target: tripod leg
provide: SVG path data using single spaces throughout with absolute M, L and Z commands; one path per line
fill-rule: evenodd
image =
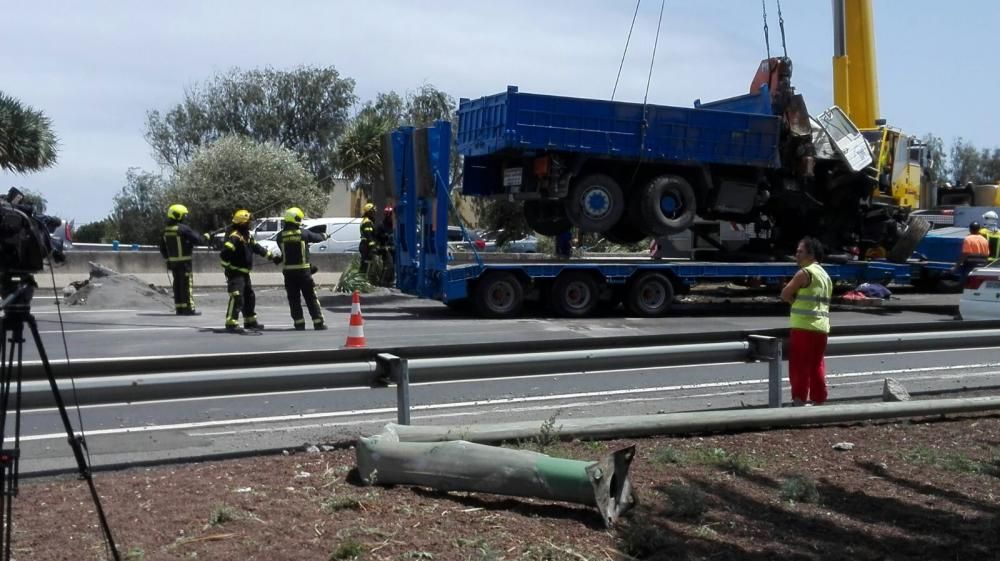
M 15 408 L 14 433 L 12 437 L 12 447 L 0 449 L 0 524 L 2 551 L 0 551 L 3 561 L 11 560 L 13 537 L 13 502 L 18 493 L 18 473 L 20 422 L 19 392 L 15 397 Z M 15 364 L 21 364 L 23 343 L 23 328 L 21 324 L 5 318 L 2 321 L 3 328 L 0 341 L 0 440 L 7 441 L 7 421 L 11 406 L 12 384 L 16 392 L 20 389 L 20 368 L 15 373 Z
M 98 515 L 99 521 L 112 554 L 115 561 L 121 561 L 110 527 L 108 523 L 88 465 L 83 453 L 84 444 L 82 437 L 78 437 L 74 432 L 40 336 L 34 316 L 28 315 L 26 320 L 30 327 L 33 338 L 47 377 L 71 447 L 73 451 L 81 478 L 86 480 Z

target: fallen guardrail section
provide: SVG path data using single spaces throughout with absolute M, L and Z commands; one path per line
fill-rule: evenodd
M 629 368 L 648 368 L 730 362 L 769 362 L 769 407 L 780 407 L 783 363 L 786 330 L 763 331 L 583 339 L 382 349 L 346 349 L 108 359 L 85 359 L 71 362 L 51 361 L 64 397 L 71 404 L 100 404 L 300 390 L 397 386 L 398 423 L 409 424 L 409 384 Z M 973 348 L 1000 346 L 1000 331 L 994 322 L 953 322 L 893 326 L 894 334 L 884 333 L 885 326 L 835 330 L 828 343 L 827 356 L 858 354 L 888 354 L 907 351 Z M 24 363 L 21 406 L 28 408 L 52 406 L 52 394 L 39 363 Z
M 607 528 L 613 527 L 619 517 L 637 503 L 627 474 L 636 450 L 634 446 L 623 448 L 592 462 L 559 458 L 532 451 L 507 449 L 459 440 L 444 442 L 402 442 L 391 424 L 382 434 L 358 439 L 356 450 L 357 466 L 361 480 L 367 485 L 416 485 L 447 491 L 471 491 L 576 503 L 597 507 Z

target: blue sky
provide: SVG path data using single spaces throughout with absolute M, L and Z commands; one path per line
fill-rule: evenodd
M 5 29 L 0 38 L 0 89 L 49 115 L 62 142 L 58 165 L 44 172 L 20 176 L 4 172 L 2 189 L 15 184 L 44 193 L 50 213 L 82 223 L 106 217 L 130 167 L 159 170 L 143 137 L 147 110 L 166 110 L 181 99 L 186 87 L 234 67 L 331 65 L 357 82 L 356 92 L 363 101 L 389 89 L 404 92 L 429 82 L 456 97 L 477 97 L 503 91 L 509 83 L 531 92 L 601 98 L 610 97 L 635 3 L 631 0 L 383 1 L 187 1 L 13 1 L 5 2 Z M 996 58 L 996 23 L 1000 21 L 1000 3 L 983 1 L 874 0 L 881 114 L 891 123 L 915 134 L 934 133 L 949 143 L 960 136 L 980 147 L 1000 147 L 995 99 L 1000 88 Z M 760 3 L 755 0 L 667 0 L 649 95 L 651 103 L 690 106 L 695 99 L 710 100 L 744 93 L 765 51 Z M 789 54 L 795 64 L 795 84 L 814 113 L 832 104 L 832 21 L 830 0 L 787 0 L 782 4 Z M 643 0 L 616 99 L 642 101 L 660 2 Z M 781 51 L 776 4 L 767 0 L 772 55 Z

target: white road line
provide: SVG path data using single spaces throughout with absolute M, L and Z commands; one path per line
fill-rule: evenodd
M 503 398 L 411 406 L 411 411 L 433 411 L 449 409 L 546 402 L 574 399 L 582 399 L 598 397 L 672 392 L 699 389 L 722 388 L 768 384 L 768 379 L 747 380 L 628 389 L 594 391 L 552 395 Z M 397 411 L 396 406 L 370 409 L 326 412 L 250 418 L 156 425 L 87 431 L 90 436 L 194 429 L 210 427 L 286 422 L 299 420 L 324 419 L 391 413 Z M 21 436 L 22 441 L 44 440 L 65 437 L 65 433 Z M 827 378 L 850 378 L 874 374 L 867 372 L 831 375 Z M 1000 370 L 986 373 L 965 374 L 966 378 L 999 375 Z M 719 395 L 730 395 L 737 392 L 725 392 L 685 396 L 689 398 Z M 637 401 L 641 398 L 618 400 L 604 400 L 597 402 L 602 404 Z M 939 377 L 925 376 L 911 379 L 934 379 Z M 511 408 L 500 411 L 511 412 L 521 409 Z M 875 380 L 867 382 L 855 382 L 859 384 L 879 382 Z M 537 409 L 552 409 L 549 405 Z M 563 407 L 580 407 L 584 404 Z M 647 398 L 646 401 L 663 398 Z M 783 380 L 783 388 L 788 386 Z M 961 376 L 948 376 L 954 379 Z
M 127 331 L 129 332 L 136 331 L 161 331 L 180 330 L 203 329 L 212 328 L 209 326 L 204 327 L 194 326 L 184 326 L 182 327 L 138 327 L 120 328 L 98 329 L 69 329 L 64 331 L 56 330 L 40 330 L 39 334 L 84 333 L 117 332 Z
M 95 314 L 118 313 L 135 313 L 140 311 L 138 310 L 122 309 L 100 310 L 70 310 L 62 309 L 61 314 L 79 314 L 86 313 Z M 33 311 L 33 315 L 48 314 L 58 314 L 60 312 L 54 309 L 53 311 Z

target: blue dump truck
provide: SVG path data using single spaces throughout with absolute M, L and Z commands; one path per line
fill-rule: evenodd
M 539 234 L 553 236 L 571 227 L 600 234 L 616 243 L 631 243 L 688 230 L 697 215 L 706 220 L 724 220 L 753 226 L 754 236 L 749 251 L 789 255 L 804 234 L 820 238 L 829 253 L 865 252 L 871 248 L 895 248 L 907 229 L 905 212 L 872 196 L 876 183 L 870 172 L 871 151 L 859 130 L 835 107 L 813 119 L 790 84 L 790 62 L 774 59 L 763 62 L 749 94 L 686 108 L 524 93 L 512 85 L 504 92 L 476 99 L 461 99 L 458 110 L 457 150 L 464 156 L 463 194 L 523 202 L 526 223 Z M 920 237 L 895 251 L 897 261 L 906 261 Z
M 452 130 L 449 122 L 440 122 L 427 129 L 405 127 L 387 135 L 382 149 L 385 174 L 395 206 L 395 267 L 397 287 L 403 292 L 457 306 L 468 305 L 484 317 L 509 317 L 518 315 L 528 300 L 547 304 L 558 314 L 569 317 L 582 317 L 623 304 L 629 315 L 658 316 L 668 312 L 676 296 L 697 283 L 753 280 L 776 286 L 786 281 L 799 269 L 794 262 L 711 263 L 690 261 L 656 261 L 642 258 L 574 259 L 485 261 L 475 252 L 473 262 L 457 263 L 450 259 L 448 248 L 448 217 L 450 213 L 450 183 Z M 918 281 L 929 266 L 909 263 L 849 261 L 823 264 L 833 279 L 849 283 L 871 282 L 905 284 Z M 464 177 L 466 190 L 488 189 L 497 183 L 478 185 L 476 178 Z

